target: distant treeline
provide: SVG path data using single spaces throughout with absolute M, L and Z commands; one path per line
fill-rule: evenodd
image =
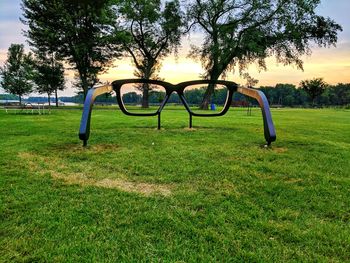
M 263 86 L 259 88 L 266 96 L 270 105 L 285 106 L 291 107 L 296 106 L 308 107 L 312 105 L 312 101 L 307 93 L 303 89 L 299 88 L 292 84 L 277 84 L 275 87 L 271 86 Z M 333 86 L 328 86 L 320 96 L 316 98 L 315 104 L 319 106 L 343 106 L 350 105 L 350 83 L 348 84 L 340 84 Z M 202 101 L 205 88 L 196 89 L 185 91 L 184 94 L 187 102 L 192 105 L 199 105 Z M 123 94 L 123 99 L 125 103 L 138 104 L 141 102 L 141 95 L 134 92 Z M 216 91 L 213 97 L 212 102 L 219 105 L 223 105 L 226 100 L 226 91 L 223 89 Z M 165 94 L 160 92 L 151 92 L 149 100 L 150 104 L 158 103 L 163 99 Z M 249 101 L 252 105 L 257 105 L 257 102 L 238 93 L 234 93 L 233 101 Z M 172 103 L 181 103 L 180 98 L 174 93 L 167 102 Z
M 302 89 L 290 84 L 277 84 L 275 87 L 271 86 L 263 86 L 259 88 L 266 96 L 270 105 L 291 107 L 296 106 L 309 107 L 312 103 L 312 102 L 307 93 Z M 316 105 L 321 106 L 345 106 L 350 105 L 350 83 L 346 84 L 340 84 L 327 87 L 323 93 L 316 99 Z M 188 103 L 191 105 L 198 105 L 203 98 L 204 88 L 185 91 L 184 94 Z M 130 92 L 123 95 L 123 99 L 125 103 L 138 104 L 141 102 L 141 95 L 135 92 Z M 149 102 L 152 104 L 157 104 L 164 99 L 165 93 L 156 91 L 150 91 Z M 213 103 L 220 105 L 224 104 L 226 97 L 226 91 L 222 90 L 218 90 L 214 95 Z M 109 104 L 116 103 L 116 97 L 108 94 L 97 97 L 96 102 L 99 103 L 107 103 Z M 83 103 L 83 95 L 81 94 L 71 97 L 59 97 L 59 100 L 63 102 Z M 26 101 L 34 103 L 39 102 L 47 102 L 47 97 L 29 97 Z M 18 96 L 7 94 L 0 94 L 0 100 L 18 100 Z M 181 101 L 177 94 L 173 94 L 169 99 L 169 103 L 181 104 Z M 245 96 L 235 92 L 233 100 L 236 101 L 244 101 L 248 100 Z M 249 99 L 250 104 L 257 105 L 256 101 Z
M 260 90 L 264 92 L 270 104 L 271 105 L 292 106 L 301 106 L 306 107 L 310 106 L 312 102 L 305 90 L 298 88 L 294 85 L 290 84 L 277 84 L 275 87 L 269 86 L 260 87 Z M 343 106 L 350 105 L 350 83 L 346 84 L 341 84 L 336 85 L 332 85 L 328 86 L 322 94 L 315 99 L 315 104 L 319 106 Z
M 82 93 L 71 97 L 59 97 L 59 100 L 63 102 L 70 102 L 74 103 L 83 104 L 84 100 L 84 96 Z M 98 96 L 95 101 L 95 102 L 100 103 L 104 103 L 113 104 L 117 103 L 116 98 L 115 96 L 111 96 L 110 94 L 103 94 L 105 95 Z
M 0 94 L 0 100 L 19 100 L 19 97 L 17 95 L 9 94 Z
M 207 87 L 202 87 L 204 88 L 199 88 L 186 91 L 186 89 L 184 93 L 186 100 L 190 105 L 199 105 L 202 101 Z M 123 95 L 123 102 L 129 104 L 141 104 L 142 99 L 142 95 L 135 92 L 130 92 Z M 227 95 L 227 91 L 224 89 L 218 89 L 213 94 L 211 103 L 214 103 L 219 105 L 223 105 L 225 103 Z M 151 91 L 149 94 L 149 104 L 158 104 L 162 102 L 165 96 L 165 92 Z M 179 97 L 175 92 L 169 97 L 168 103 L 174 103 L 178 104 L 182 102 Z

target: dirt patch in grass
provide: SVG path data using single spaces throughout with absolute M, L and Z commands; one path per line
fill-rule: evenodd
M 286 179 L 286 183 L 291 184 L 300 183 L 298 182 L 303 182 L 303 180 L 299 178 L 291 178 L 287 180 Z
M 277 147 L 272 147 L 272 150 L 277 153 L 284 153 L 288 151 L 288 149 L 287 148 Z
M 93 186 L 112 189 L 116 189 L 121 190 L 127 192 L 143 194 L 143 195 L 148 196 L 155 194 L 159 194 L 165 196 L 171 195 L 171 187 L 167 185 L 163 185 L 146 183 L 142 183 L 129 181 L 122 179 L 113 179 L 107 178 L 100 180 L 91 179 L 83 173 L 79 173 L 61 174 L 51 170 L 51 174 L 55 179 L 59 179 L 63 181 L 67 184 L 74 185 L 78 184 L 84 186 Z
M 44 174 L 48 173 L 54 178 L 62 181 L 67 184 L 71 185 L 92 186 L 119 190 L 132 193 L 138 193 L 146 196 L 150 196 L 156 194 L 167 196 L 171 195 L 172 191 L 172 187 L 167 184 L 155 184 L 129 181 L 122 178 L 110 179 L 112 178 L 96 179 L 95 180 L 94 175 L 82 172 L 74 172 L 69 171 L 69 164 L 65 165 L 63 160 L 60 160 L 59 157 L 48 157 L 29 152 L 20 152 L 18 155 L 25 163 L 30 171 L 35 173 Z M 94 146 L 94 150 L 99 149 Z
M 36 154 L 27 152 L 19 152 L 18 155 L 25 163 L 28 167 L 29 170 L 33 172 L 36 172 L 38 168 L 39 164 L 35 163 Z
M 162 185 L 146 183 L 137 183 L 123 180 L 115 179 L 104 179 L 96 182 L 96 186 L 98 186 L 108 188 L 115 188 L 123 190 L 128 192 L 132 192 L 141 193 L 145 195 L 150 195 L 155 193 L 160 194 L 165 196 L 169 196 L 171 194 L 171 190 L 169 186 L 167 185 Z
M 186 131 L 188 131 L 193 132 L 198 130 L 195 128 L 189 128 L 187 127 L 183 129 Z
M 91 152 L 97 153 L 101 153 L 107 151 L 114 151 L 119 148 L 120 148 L 120 146 L 116 144 L 97 144 L 89 145 L 85 147 L 82 146 L 82 144 L 67 144 L 63 145 L 55 146 L 53 150 L 65 151 L 69 151 L 71 153 L 78 153 L 86 151 Z

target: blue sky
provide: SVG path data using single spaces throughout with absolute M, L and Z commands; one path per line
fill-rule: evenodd
M 250 74 L 255 78 L 260 80 L 258 85 L 273 85 L 286 82 L 290 83 L 297 84 L 303 79 L 315 77 L 324 77 L 326 81 L 330 83 L 345 82 L 350 82 L 350 18 L 349 14 L 350 8 L 350 0 L 323 0 L 317 12 L 325 16 L 329 16 L 343 26 L 343 32 L 339 34 L 339 40 L 337 48 L 323 49 L 315 47 L 311 56 L 304 58 L 305 66 L 304 72 L 297 70 L 293 67 L 284 67 L 275 63 L 273 59 L 268 62 L 268 72 L 258 72 L 254 66 L 249 69 Z M 21 0 L 0 0 L 0 66 L 6 59 L 7 50 L 11 43 L 21 43 L 26 44 L 22 32 L 25 27 L 20 21 L 21 11 Z M 163 68 L 159 74 L 169 81 L 174 82 L 198 78 L 202 70 L 200 64 L 190 60 L 186 56 L 190 42 L 201 37 L 200 35 L 192 35 L 192 39 L 184 38 L 183 48 L 177 61 L 172 57 L 167 58 L 163 63 Z M 112 80 L 122 78 L 133 77 L 133 68 L 128 59 L 124 59 L 120 61 L 117 61 L 115 67 L 105 74 L 100 77 L 104 80 Z M 59 95 L 73 95 L 75 91 L 70 88 Z M 67 71 L 67 85 L 69 87 L 73 72 Z M 244 82 L 236 75 L 232 75 L 229 79 L 242 83 Z M 182 76 L 180 79 L 173 76 Z

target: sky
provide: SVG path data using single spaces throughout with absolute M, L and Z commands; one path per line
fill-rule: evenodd
M 269 85 L 273 86 L 279 83 L 290 83 L 298 85 L 301 80 L 310 79 L 316 77 L 321 77 L 330 84 L 345 83 L 350 83 L 350 18 L 349 14 L 350 6 L 350 0 L 322 0 L 317 12 L 324 16 L 330 17 L 343 26 L 343 31 L 339 35 L 337 47 L 325 48 L 312 47 L 312 55 L 303 57 L 304 65 L 304 71 L 299 70 L 294 66 L 289 66 L 277 65 L 274 58 L 267 59 L 268 70 L 259 72 L 255 65 L 250 66 L 248 71 L 251 76 L 259 81 L 257 86 L 265 86 Z M 159 75 L 165 80 L 174 84 L 182 81 L 198 79 L 203 70 L 200 63 L 193 60 L 187 57 L 190 45 L 196 43 L 200 43 L 203 36 L 197 33 L 183 38 L 183 45 L 179 52 L 178 59 L 172 55 L 165 59 L 162 64 L 163 65 Z M 11 43 L 25 44 L 27 52 L 30 47 L 26 44 L 26 40 L 22 32 L 27 28 L 21 23 L 20 18 L 22 14 L 20 0 L 0 0 L 0 66 L 6 61 L 7 54 L 7 50 Z M 134 78 L 133 74 L 134 70 L 129 57 L 115 62 L 113 67 L 99 77 L 103 81 L 112 81 L 117 79 Z M 73 75 L 73 71 L 66 71 L 66 86 L 68 87 L 65 91 L 59 92 L 59 96 L 70 96 L 75 95 L 76 90 L 70 87 Z M 245 80 L 241 79 L 238 74 L 229 73 L 227 79 L 241 84 L 245 84 Z M 0 93 L 4 92 L 0 87 Z

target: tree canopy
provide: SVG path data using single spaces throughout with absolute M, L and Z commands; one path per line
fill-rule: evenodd
M 204 78 L 213 80 L 217 80 L 221 75 L 225 76 L 228 71 L 238 69 L 240 73 L 244 72 L 249 64 L 256 63 L 260 69 L 266 70 L 266 57 L 276 56 L 277 62 L 285 65 L 294 64 L 299 68 L 303 69 L 302 55 L 311 54 L 311 44 L 315 43 L 320 46 L 326 46 L 335 45 L 337 41 L 337 34 L 343 28 L 330 18 L 321 16 L 316 13 L 316 9 L 321 0 L 273 0 L 269 1 L 263 0 L 193 0 L 188 6 L 188 18 L 191 22 L 192 27 L 204 33 L 205 38 L 201 46 L 193 47 L 190 54 L 193 58 L 200 59 L 205 70 Z M 202 106 L 207 107 L 204 100 Z M 209 90 L 208 95 L 213 92 Z
M 0 84 L 4 90 L 12 94 L 18 95 L 21 104 L 22 96 L 30 93 L 33 89 L 33 84 L 32 80 L 33 76 L 32 63 L 32 57 L 31 53 L 25 55 L 24 49 L 24 45 L 20 44 L 11 44 L 8 50 L 7 56 L 7 60 L 2 68 L 0 66 L 0 74 L 2 77 Z
M 327 86 L 327 83 L 321 78 L 315 78 L 311 80 L 305 80 L 300 83 L 301 88 L 306 91 L 306 92 L 310 97 L 314 105 L 314 103 L 316 98 L 322 94 L 325 90 Z
M 122 29 L 125 35 L 124 42 L 124 48 L 127 54 L 132 57 L 132 61 L 136 68 L 134 75 L 139 78 L 148 79 L 158 79 L 158 73 L 162 60 L 173 51 L 176 52 L 181 40 L 182 32 L 182 20 L 179 2 L 176 0 L 164 3 L 159 0 L 127 0 L 121 2 L 119 11 L 122 16 Z M 148 107 L 148 92 L 151 87 L 145 83 L 139 88 L 143 93 L 142 107 Z
M 58 90 L 63 90 L 65 81 L 64 76 L 64 69 L 63 64 L 56 60 L 54 56 L 39 52 L 35 60 L 34 69 L 34 77 L 33 79 L 36 85 L 36 89 L 40 94 L 45 93 L 48 95 L 48 99 L 49 105 L 51 101 L 50 97 L 54 92 L 56 96 L 56 106 L 58 106 L 58 102 L 57 93 Z
M 22 8 L 24 17 L 23 22 L 28 25 L 29 30 L 25 33 L 29 40 L 29 44 L 37 49 L 50 53 L 57 53 L 56 55 L 65 60 L 77 71 L 79 76 L 80 86 L 86 95 L 88 89 L 98 82 L 98 74 L 104 71 L 110 64 L 112 59 L 120 55 L 119 45 L 114 38 L 111 42 L 112 25 L 115 23 L 116 17 L 111 0 L 98 0 L 94 1 L 78 0 L 56 0 L 52 1 L 40 0 L 23 0 Z
M 163 59 L 178 48 L 184 35 L 184 20 L 179 0 L 98 0 L 94 1 L 80 0 L 22 0 L 23 22 L 29 26 L 26 34 L 29 43 L 33 49 L 66 62 L 75 70 L 78 77 L 78 84 L 86 95 L 88 89 L 99 82 L 98 75 L 104 72 L 111 64 L 114 59 L 124 55 L 130 56 L 135 67 L 134 75 L 139 78 L 150 79 L 159 79 L 158 73 Z M 337 44 L 338 33 L 343 28 L 330 18 L 316 13 L 320 0 L 191 0 L 186 2 L 186 22 L 189 26 L 188 31 L 200 31 L 205 35 L 202 44 L 191 48 L 190 56 L 201 61 L 205 71 L 202 77 L 216 81 L 220 76 L 225 77 L 230 70 L 237 70 L 247 80 L 247 84 L 252 86 L 257 83 L 246 71 L 248 66 L 255 63 L 260 70 L 266 70 L 266 58 L 275 57 L 278 62 L 284 65 L 292 64 L 303 70 L 302 56 L 311 54 L 312 43 L 325 48 Z M 202 110 L 208 108 L 209 101 L 214 89 L 213 85 L 209 85 L 205 92 L 201 105 Z M 152 88 L 148 84 L 138 87 L 142 92 L 142 105 L 147 108 L 149 92 Z

